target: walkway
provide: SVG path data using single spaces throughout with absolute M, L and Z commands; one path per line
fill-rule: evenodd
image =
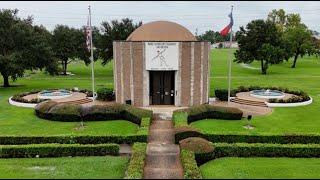
M 174 134 L 174 129 L 173 124 L 170 117 L 164 114 L 154 114 L 153 120 L 149 130 L 148 142 L 146 156 L 144 171 L 144 179 L 183 179 L 183 168 L 180 161 L 180 150 L 179 145 L 175 145 Z

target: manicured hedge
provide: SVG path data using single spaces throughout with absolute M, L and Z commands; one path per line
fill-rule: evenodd
M 132 148 L 132 153 L 131 157 L 126 173 L 125 179 L 143 179 L 143 171 L 145 164 L 146 152 L 147 144 L 145 143 L 134 143 L 133 147 Z
M 35 108 L 35 113 L 38 117 L 49 120 L 69 122 L 76 121 L 99 121 L 116 120 L 120 119 L 121 120 L 127 120 L 136 124 L 140 125 L 142 118 L 147 117 L 152 118 L 152 111 L 143 109 L 128 105 L 123 104 L 103 105 L 94 105 L 90 107 L 84 107 L 80 105 L 68 104 L 60 103 L 58 104 L 52 101 L 48 101 L 44 102 L 38 104 Z
M 191 137 L 184 139 L 179 142 L 180 148 L 183 149 L 195 152 L 195 153 L 199 153 L 212 152 L 214 149 L 212 142 L 208 141 L 205 139 L 197 137 Z
M 195 155 L 194 152 L 186 150 L 183 149 L 180 156 L 182 165 L 184 170 L 184 179 L 202 179 L 202 176 L 200 170 L 197 165 L 197 163 L 195 159 Z
M 55 106 L 51 107 L 47 114 L 49 118 L 50 116 L 50 120 L 57 121 L 66 121 L 71 122 L 75 121 L 76 122 L 81 121 L 82 117 L 81 116 L 82 111 L 82 107 L 81 105 L 71 104 L 66 104 L 60 103 L 62 104 L 56 104 Z
M 198 131 L 190 130 L 185 130 L 187 131 L 182 131 L 176 132 L 175 137 L 175 139 L 176 143 L 177 143 L 183 139 L 190 137 L 199 137 L 207 139 L 208 141 L 215 142 L 237 143 L 268 143 L 287 144 L 291 143 L 306 144 L 311 143 L 320 144 L 320 136 L 318 135 L 240 135 L 218 134 L 204 134 Z
M 215 96 L 221 101 L 228 101 L 228 90 L 226 89 L 215 89 Z M 231 90 L 230 92 L 230 96 L 233 97 L 237 96 L 236 95 L 236 91 L 235 90 Z
M 195 158 L 199 166 L 200 165 L 215 158 L 226 157 L 300 157 L 309 158 L 313 157 L 320 158 L 320 144 L 270 144 L 254 143 L 256 144 L 238 143 L 231 144 L 225 143 L 214 143 L 215 148 L 213 152 L 209 153 L 196 153 Z
M 98 100 L 107 101 L 111 101 L 115 100 L 115 94 L 113 88 L 101 88 L 97 90 L 97 98 Z
M 0 144 L 5 145 L 31 144 L 43 144 L 50 143 L 71 144 L 97 144 L 112 143 L 121 144 L 125 143 L 128 144 L 132 144 L 135 142 L 147 142 L 147 133 L 140 133 L 136 135 L 118 136 L 112 136 L 114 135 L 108 136 L 61 136 L 0 136 Z
M 75 156 L 94 156 L 115 155 L 119 155 L 119 145 L 115 144 L 108 144 L 90 145 L 68 144 L 32 144 L 30 145 L 4 145 L 0 146 L 0 158 L 20 158 L 43 157 L 52 157 Z
M 187 123 L 189 124 L 195 121 L 206 119 L 215 119 L 234 120 L 241 120 L 243 115 L 243 113 L 240 109 L 232 107 L 215 106 L 206 104 L 201 105 L 193 106 L 189 108 L 176 111 L 174 114 L 181 112 L 186 112 L 187 114 Z

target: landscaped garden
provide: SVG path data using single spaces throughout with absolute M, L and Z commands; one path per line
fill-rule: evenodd
M 232 140 L 222 136 L 227 135 L 253 135 L 258 138 L 249 140 L 260 142 L 259 137 L 264 136 L 296 135 L 308 136 L 311 135 L 319 136 L 320 122 L 316 115 L 319 114 L 320 87 L 315 86 L 320 79 L 320 71 L 316 71 L 320 66 L 320 61 L 313 57 L 305 57 L 299 62 L 299 67 L 295 69 L 291 69 L 289 63 L 284 62 L 283 64 L 275 65 L 270 68 L 268 75 L 261 75 L 257 70 L 245 68 L 233 62 L 232 81 L 232 87 L 256 85 L 257 86 L 275 86 L 287 88 L 291 90 L 302 90 L 306 92 L 314 99 L 312 105 L 290 108 L 273 108 L 273 112 L 270 115 L 254 117 L 251 122 L 255 129 L 249 130 L 242 127 L 247 123 L 247 119 L 237 120 L 215 120 L 209 119 L 192 122 L 190 126 L 199 130 L 205 134 L 218 136 L 211 138 L 222 141 L 246 141 L 247 136 Z M 146 137 L 147 129 L 125 120 L 84 122 L 84 128 L 81 128 L 81 122 L 63 122 L 47 120 L 39 118 L 35 115 L 34 109 L 13 106 L 8 103 L 8 99 L 15 94 L 30 91 L 35 89 L 68 88 L 78 87 L 80 89 L 90 89 L 90 69 L 81 62 L 75 62 L 68 68 L 75 76 L 59 76 L 51 77 L 41 72 L 32 73 L 28 72 L 25 77 L 19 79 L 13 83 L 14 87 L 4 88 L 0 88 L 0 112 L 0 133 L 4 140 L 8 136 L 28 137 L 33 136 L 70 136 L 74 137 L 81 136 L 133 136 L 143 133 Z M 222 89 L 227 87 L 227 56 L 228 50 L 222 49 L 212 51 L 211 62 L 211 88 L 210 94 L 213 98 L 215 89 Z M 112 62 L 103 67 L 97 62 L 95 69 L 97 87 L 113 87 L 112 66 Z M 310 174 L 302 177 L 315 177 L 311 166 L 315 167 L 318 159 L 300 159 L 282 158 L 278 160 L 284 163 L 295 161 L 292 165 L 290 170 L 284 171 L 279 171 L 278 177 L 289 177 L 288 173 L 295 170 L 294 164 L 301 161 L 313 160 L 310 164 Z M 217 159 L 199 167 L 204 178 L 215 177 L 219 177 L 219 173 L 214 173 L 216 176 L 211 175 L 208 171 L 209 165 L 215 163 Z M 254 177 L 254 173 L 247 171 L 243 165 L 245 176 L 236 172 L 229 175 L 236 178 L 243 177 Z M 247 160 L 254 163 L 262 163 L 259 158 L 251 158 Z M 125 173 L 120 169 L 126 166 L 126 161 L 121 161 L 123 164 L 118 168 L 119 172 Z M 46 161 L 50 164 L 60 160 L 60 158 L 52 158 L 52 160 Z M 30 174 L 30 177 L 52 177 L 49 175 L 34 175 Z M 177 118 L 183 121 L 187 117 L 181 113 Z M 25 159 L 26 162 L 37 161 L 39 159 Z M 314 143 L 318 142 L 319 138 L 309 140 Z M 213 171 L 219 171 L 218 167 L 213 167 Z M 238 161 L 236 158 L 229 161 Z M 251 66 L 257 66 L 254 62 Z M 303 143 L 303 139 L 297 140 Z M 136 167 L 139 165 L 133 165 L 130 167 Z M 269 177 L 267 174 L 261 177 Z M 113 163 L 119 162 L 114 159 Z M 284 141 L 275 139 L 274 141 Z M 122 175 L 118 177 L 124 177 L 124 173 Z M 5 177 L 14 177 L 9 175 Z M 62 157 L 61 161 L 65 161 Z
M 259 70 L 244 67 L 236 63 L 232 63 L 232 89 L 236 89 L 240 86 L 280 87 L 295 91 L 303 91 L 312 97 L 313 101 L 310 105 L 297 107 L 286 107 L 272 108 L 272 113 L 260 116 L 254 116 L 250 122 L 245 117 L 239 120 L 237 110 L 229 109 L 230 110 L 201 106 L 195 107 L 185 112 L 178 111 L 174 112 L 175 127 L 177 127 L 176 142 L 180 141 L 180 147 L 183 143 L 190 142 L 189 147 L 184 144 L 181 149 L 186 148 L 193 151 L 196 149 L 195 156 L 189 155 L 183 155 L 182 159 L 185 169 L 185 178 L 193 178 L 201 176 L 203 178 L 311 178 L 320 178 L 316 170 L 319 166 L 319 153 L 320 133 L 319 105 L 320 95 L 320 86 L 317 88 L 317 83 L 320 79 L 320 62 L 318 58 L 314 56 L 309 57 L 307 56 L 299 60 L 299 67 L 295 69 L 290 68 L 290 61 L 271 66 L 267 75 L 261 75 Z M 211 87 L 210 96 L 215 98 L 215 89 L 226 89 L 227 85 L 227 57 L 228 49 L 216 49 L 212 50 L 211 69 Z M 194 136 L 204 138 L 214 143 L 213 148 L 208 148 L 205 142 L 193 139 L 187 141 L 185 138 Z M 249 123 L 255 128 L 253 129 L 247 129 L 243 127 Z M 259 67 L 259 64 L 254 62 L 249 66 Z M 302 170 L 300 167 L 302 164 L 306 166 Z M 241 142 L 243 144 L 233 144 Z

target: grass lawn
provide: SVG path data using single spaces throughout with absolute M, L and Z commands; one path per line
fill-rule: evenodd
M 275 178 L 293 178 L 297 179 L 302 178 L 320 178 L 319 170 L 320 164 L 320 158 L 238 158 L 228 157 L 226 158 L 221 158 L 210 161 L 200 167 L 201 172 L 204 178 L 227 178 L 231 179 L 236 178 Z
M 204 120 L 195 122 L 190 125 L 201 129 L 203 132 L 215 134 L 277 134 L 281 135 L 288 134 L 313 134 L 320 135 L 320 62 L 320 58 L 310 57 L 306 56 L 306 57 L 298 59 L 296 68 L 294 69 L 290 68 L 292 61 L 270 66 L 266 75 L 262 75 L 260 71 L 261 70 L 247 69 L 234 62 L 232 68 L 232 87 L 256 85 L 263 86 L 275 86 L 286 87 L 292 90 L 302 90 L 308 93 L 313 98 L 313 102 L 311 105 L 291 108 L 274 108 L 274 111 L 271 115 L 252 118 L 252 124 L 257 128 L 253 130 L 244 129 L 242 126 L 246 124 L 246 120 L 236 121 L 214 120 Z M 216 50 L 216 49 L 212 51 L 211 60 L 211 96 L 214 96 L 214 89 L 219 88 L 223 88 L 227 89 L 227 69 L 228 49 Z M 259 62 L 254 62 L 251 66 L 259 67 Z
M 236 121 L 210 120 L 205 120 L 192 123 L 192 126 L 198 127 L 203 131 L 208 133 L 225 134 L 313 134 L 320 135 L 320 59 L 306 56 L 303 59 L 299 58 L 295 69 L 290 68 L 292 61 L 270 66 L 267 75 L 262 75 L 259 70 L 245 68 L 236 63 L 232 64 L 232 87 L 256 85 L 263 86 L 279 86 L 286 87 L 293 90 L 303 90 L 312 96 L 314 102 L 310 105 L 302 107 L 290 108 L 274 108 L 274 112 L 270 115 L 253 118 L 252 123 L 257 128 L 253 130 L 244 129 L 242 126 L 246 124 L 246 120 Z M 52 77 L 41 72 L 33 74 L 27 73 L 25 78 L 20 78 L 12 84 L 21 86 L 6 88 L 0 88 L 0 135 L 50 135 L 73 134 L 90 134 L 94 135 L 109 134 L 131 134 L 136 132 L 138 127 L 130 122 L 112 121 L 114 122 L 86 122 L 87 128 L 79 131 L 73 129 L 79 126 L 79 123 L 52 122 L 40 119 L 35 116 L 32 109 L 22 108 L 9 105 L 7 101 L 9 97 L 17 93 L 35 89 L 58 88 L 76 87 L 91 89 L 91 76 L 90 66 L 86 66 L 81 61 L 68 65 L 68 70 L 76 75 L 67 77 L 61 76 Z M 228 49 L 214 49 L 211 58 L 210 94 L 214 97 L 214 88 L 227 88 L 227 72 Z M 113 79 L 112 62 L 103 67 L 98 61 L 95 66 L 95 75 L 97 88 L 105 86 L 109 87 L 113 87 Z M 259 67 L 259 62 L 254 62 L 251 66 Z
M 58 135 L 120 135 L 135 134 L 139 127 L 133 123 L 126 121 L 111 121 L 89 122 L 85 122 L 86 128 L 80 130 L 76 130 L 81 124 L 77 122 L 57 122 L 45 120 L 35 117 L 33 109 L 13 106 L 8 103 L 8 98 L 12 95 L 34 89 L 59 88 L 67 88 L 78 87 L 82 89 L 84 88 L 91 89 L 91 75 L 90 66 L 86 66 L 81 61 L 68 65 L 68 70 L 76 75 L 72 76 L 56 76 L 52 77 L 41 72 L 38 72 L 34 74 L 30 73 L 26 73 L 26 77 L 20 78 L 15 82 L 11 82 L 12 85 L 19 85 L 15 87 L 6 88 L 0 87 L 0 135 L 32 136 Z M 105 86 L 109 87 L 113 87 L 112 66 L 112 62 L 103 67 L 101 66 L 100 62 L 97 62 L 95 68 L 96 83 L 97 88 Z M 0 82 L 2 85 L 2 78 Z
M 104 156 L 98 157 L 93 156 L 89 157 L 76 157 L 68 158 L 70 157 L 56 158 L 22 158 L 4 159 L 0 159 L 0 178 L 45 178 L 49 179 L 53 178 L 57 179 L 61 178 L 65 179 L 94 178 L 113 178 L 118 179 L 123 178 L 129 159 L 129 158 L 121 156 L 120 157 L 110 156 Z

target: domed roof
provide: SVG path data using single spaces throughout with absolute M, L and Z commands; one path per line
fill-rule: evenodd
M 138 28 L 133 32 L 130 35 L 127 39 L 127 41 L 197 41 L 195 37 L 189 30 L 182 26 L 176 23 L 167 21 L 156 21 L 148 23 L 147 23 L 143 25 Z

